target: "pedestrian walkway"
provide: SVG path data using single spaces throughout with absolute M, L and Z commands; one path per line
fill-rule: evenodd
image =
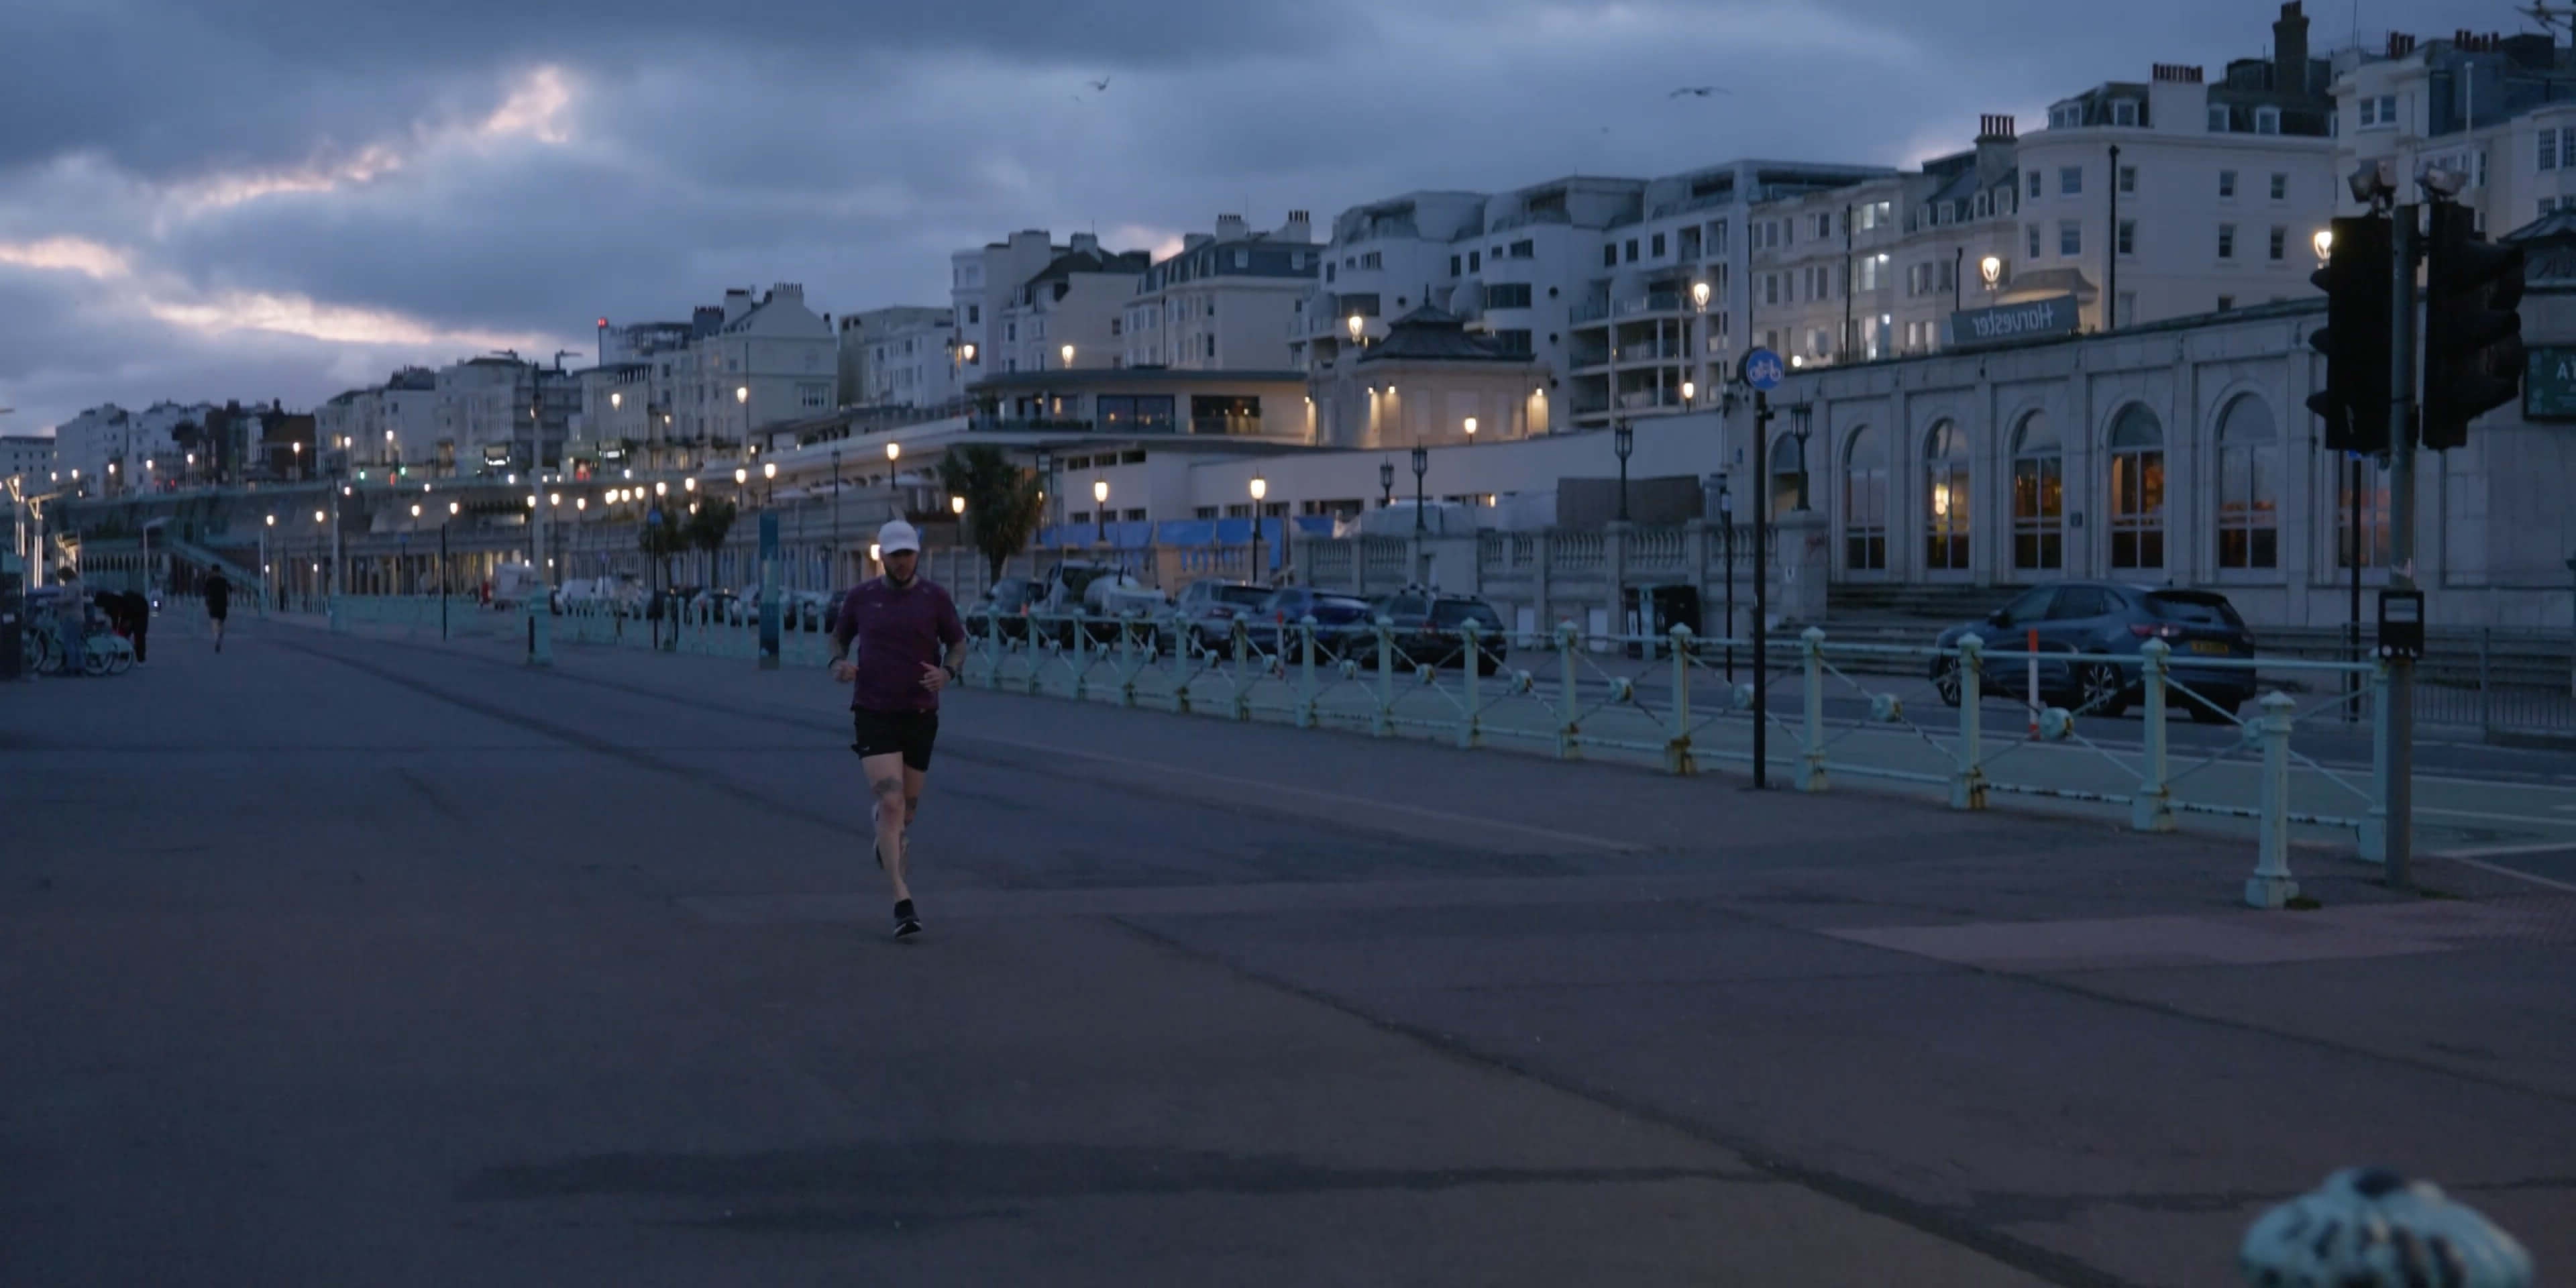
M 51 1110 L 0 1120 L 0 1146 L 44 1164 L 8 1177 L 80 1212 L 0 1231 L 13 1280 L 153 1280 L 156 1265 L 237 1266 L 221 1230 L 263 1229 L 266 1279 L 323 1278 L 393 1255 L 447 1281 L 848 1277 L 899 1259 L 927 1282 L 2227 1283 L 2235 1240 L 2258 1212 L 2345 1164 L 2375 1160 L 2436 1179 L 2526 1240 L 2544 1267 L 2576 1264 L 2576 900 L 2459 864 L 2425 863 L 2436 898 L 2393 898 L 2366 867 L 2316 857 L 2299 874 L 2320 910 L 2263 914 L 2231 906 L 2245 845 L 1857 793 L 1811 796 L 1396 740 L 971 691 L 952 696 L 919 842 L 931 936 L 914 950 L 888 945 L 836 686 L 818 671 L 577 646 L 535 671 L 504 646 L 361 639 L 268 621 L 213 658 L 178 630 L 83 722 L 37 686 L 0 705 L 0 774 L 33 804 L 0 873 L 0 1021 L 43 1059 L 0 1065 L 0 1096 Z M 145 1173 L 170 1178 L 151 1223 L 120 1220 Z

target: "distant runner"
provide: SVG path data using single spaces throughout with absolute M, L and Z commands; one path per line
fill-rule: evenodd
M 952 598 L 944 588 L 918 577 L 919 534 L 900 518 L 884 525 L 877 538 L 884 574 L 849 591 L 832 627 L 836 654 L 830 670 L 836 680 L 852 684 L 853 744 L 872 795 L 877 861 L 892 883 L 896 939 L 908 939 L 922 929 L 908 886 L 908 827 L 917 812 L 937 733 L 939 693 L 962 673 L 967 637 Z
M 231 588 L 229 581 L 220 570 L 210 572 L 203 584 L 202 591 L 207 613 L 212 627 L 215 651 L 220 654 L 223 645 Z

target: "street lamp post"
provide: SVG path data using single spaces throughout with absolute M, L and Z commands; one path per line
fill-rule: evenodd
M 1415 531 L 1418 538 L 1428 531 L 1425 517 L 1427 504 L 1424 481 L 1428 467 L 1427 448 L 1417 444 L 1411 451 L 1411 466 L 1417 485 L 1417 498 Z
M 764 483 L 764 509 L 771 508 L 774 503 L 774 481 L 777 471 L 777 466 L 774 462 L 764 462 L 762 468 Z
M 839 581 L 841 526 L 840 494 L 841 490 L 841 449 L 836 445 L 830 450 L 833 490 L 832 515 L 832 549 L 828 582 L 835 583 Z
M 1252 527 L 1251 531 L 1252 551 L 1252 579 L 1256 581 L 1264 580 L 1263 574 L 1266 570 L 1261 559 L 1262 546 L 1263 502 L 1267 493 L 1267 483 L 1264 477 L 1257 473 L 1249 482 L 1248 488 L 1252 501 Z
M 1812 427 L 1812 403 L 1801 402 L 1789 408 L 1793 424 L 1793 435 L 1798 445 L 1798 462 L 1799 466 L 1796 511 L 1803 513 L 1810 510 L 1810 474 L 1808 456 L 1808 442 Z
M 449 525 L 460 511 L 460 504 L 452 500 L 448 505 L 448 517 L 442 520 L 440 527 L 440 564 L 438 576 L 440 599 L 442 639 L 449 638 L 449 583 L 451 579 L 449 540 Z
M 1382 508 L 1391 508 L 1392 500 L 1392 490 L 1395 480 L 1395 466 L 1390 458 L 1381 462 L 1379 473 L 1382 490 Z
M 1633 427 L 1623 419 L 1614 426 L 1613 437 L 1614 452 L 1619 466 L 1618 521 L 1624 525 L 1630 521 L 1628 476 L 1628 462 L 1633 450 Z
M 1346 320 L 1347 329 L 1352 345 L 1365 348 L 1365 324 L 1361 313 L 1353 312 Z
M 1734 682 L 1735 583 L 1733 510 L 1729 476 L 1724 470 L 1718 473 L 1717 505 L 1721 526 L 1722 561 L 1724 565 L 1724 615 L 1727 644 L 1724 657 L 1725 676 L 1730 688 Z
M 1105 522 L 1106 518 L 1106 503 L 1109 493 L 1109 483 L 1105 480 L 1095 480 L 1092 488 L 1095 504 L 1096 543 L 1106 546 Z
M 1981 276 L 1986 293 L 1991 297 L 1998 289 L 2002 274 L 2003 261 L 1997 256 L 1990 254 L 1982 258 L 1980 265 Z

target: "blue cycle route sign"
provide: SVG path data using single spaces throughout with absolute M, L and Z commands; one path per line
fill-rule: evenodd
M 1785 365 L 1776 353 L 1766 348 L 1754 348 L 1742 359 L 1741 372 L 1744 381 L 1758 391 L 1768 391 L 1777 387 L 1785 376 Z

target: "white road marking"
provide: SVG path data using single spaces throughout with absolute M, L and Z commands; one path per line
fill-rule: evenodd
M 1066 756 L 1244 789 L 1251 793 L 1302 797 L 1346 812 L 1352 805 L 1458 826 L 1514 833 L 1529 837 L 1615 852 L 1636 852 L 1649 848 L 1587 835 L 1397 803 L 1371 800 L 1356 801 L 1349 795 L 1186 769 L 1163 762 L 1108 755 L 1045 744 L 978 736 L 974 740 L 1059 756 Z
M 2455 859 L 2467 859 L 2572 852 L 2576 852 L 2576 838 L 2553 841 L 2472 847 L 2436 852 L 2433 857 Z
M 2567 893 L 2576 894 L 2576 884 L 2562 882 L 2471 858 L 2460 858 L 2448 856 L 2435 857 L 2448 857 L 2454 862 L 2492 874 Z

